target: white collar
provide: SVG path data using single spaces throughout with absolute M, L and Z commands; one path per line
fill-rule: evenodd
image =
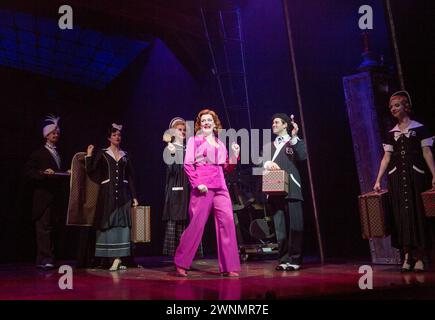
M 279 140 L 281 140 L 281 142 L 286 142 L 290 140 L 290 136 L 291 135 L 287 134 L 283 136 L 278 136 L 275 138 L 275 142 L 278 143 L 279 143 Z
M 116 161 L 116 158 L 111 148 L 109 147 L 110 148 L 102 149 Z M 118 161 L 126 155 L 126 154 L 127 153 L 122 150 L 120 150 L 119 155 L 120 156 L 118 160 Z
M 288 134 L 287 134 L 283 136 L 277 136 L 274 142 L 275 147 L 276 149 L 272 158 L 272 161 L 275 161 L 276 157 L 277 157 L 281 150 L 290 139 L 290 135 Z M 280 137 L 281 142 L 277 141 L 279 140 Z
M 47 142 L 46 142 L 45 146 L 50 149 L 56 149 L 56 146 L 51 144 Z
M 412 120 L 411 120 L 409 124 L 403 131 L 401 130 L 400 129 L 398 123 L 392 130 L 391 128 L 390 132 L 394 132 L 409 133 L 407 132 L 411 129 L 417 128 L 422 126 L 424 125 L 416 121 Z

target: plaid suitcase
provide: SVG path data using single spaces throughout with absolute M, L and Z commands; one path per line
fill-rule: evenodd
M 132 207 L 131 213 L 132 223 L 131 234 L 131 238 L 132 242 L 137 243 L 147 243 L 151 242 L 151 234 L 150 211 L 150 206 L 138 206 L 136 207 Z
M 427 191 L 426 191 L 421 194 L 425 211 L 425 215 L 428 217 L 435 217 L 435 190 L 431 189 Z
M 289 185 L 288 174 L 283 170 L 275 170 L 271 171 L 265 171 L 262 178 L 262 192 L 273 195 L 287 195 L 289 191 Z
M 387 195 L 389 191 L 383 190 L 379 192 L 370 192 L 363 194 L 358 197 L 359 204 L 359 208 L 362 231 L 362 236 L 364 239 L 377 238 L 382 238 L 387 236 L 390 234 L 388 225 L 387 221 L 388 203 Z

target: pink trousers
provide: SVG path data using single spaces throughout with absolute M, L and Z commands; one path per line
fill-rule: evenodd
M 180 242 L 175 254 L 174 261 L 176 265 L 185 269 L 189 269 L 201 241 L 205 225 L 212 210 L 214 211 L 218 251 L 219 268 L 220 272 L 240 272 L 240 265 L 233 213 L 231 200 L 228 191 L 222 188 L 216 189 L 209 189 L 207 193 L 201 193 L 196 187 L 191 193 L 189 209 L 190 223 L 181 236 Z

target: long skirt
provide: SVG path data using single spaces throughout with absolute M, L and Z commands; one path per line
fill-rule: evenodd
M 130 231 L 130 227 L 115 227 L 102 231 L 97 229 L 96 238 L 96 242 L 95 257 L 123 257 L 130 256 L 131 252 Z
M 405 165 L 401 166 L 397 165 L 397 170 L 391 170 L 388 176 L 388 186 L 393 215 L 394 225 L 392 232 L 392 243 L 393 247 L 400 249 L 408 246 L 410 249 L 419 247 L 426 249 L 431 247 L 430 230 L 427 217 L 425 216 L 421 193 L 430 188 L 430 178 L 428 174 L 416 171 L 415 167 L 411 162 L 404 160 Z

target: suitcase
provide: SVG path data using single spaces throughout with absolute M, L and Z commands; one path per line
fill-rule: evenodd
M 71 225 L 80 226 L 93 226 L 100 187 L 100 184 L 89 176 L 86 172 L 85 165 L 85 159 L 86 153 L 80 152 L 75 154 L 72 160 L 71 167 L 70 192 L 69 197 L 66 225 L 73 226 Z
M 425 213 L 426 217 L 435 217 L 435 190 L 431 189 L 427 191 L 426 191 L 421 194 L 423 202 L 424 207 L 425 209 Z
M 139 206 L 135 207 L 132 207 L 131 214 L 132 223 L 131 234 L 131 241 L 135 243 L 147 243 L 151 242 L 151 234 L 150 211 L 150 206 Z
M 387 215 L 389 211 L 388 200 L 387 196 L 389 191 L 383 190 L 379 192 L 370 192 L 363 194 L 358 197 L 359 204 L 359 208 L 362 232 L 362 236 L 364 239 L 377 238 L 382 238 L 388 236 L 390 232 L 387 219 Z
M 287 195 L 289 191 L 289 178 L 287 173 L 283 170 L 273 170 L 271 171 L 265 171 L 262 178 L 262 191 L 267 194 L 274 195 Z

